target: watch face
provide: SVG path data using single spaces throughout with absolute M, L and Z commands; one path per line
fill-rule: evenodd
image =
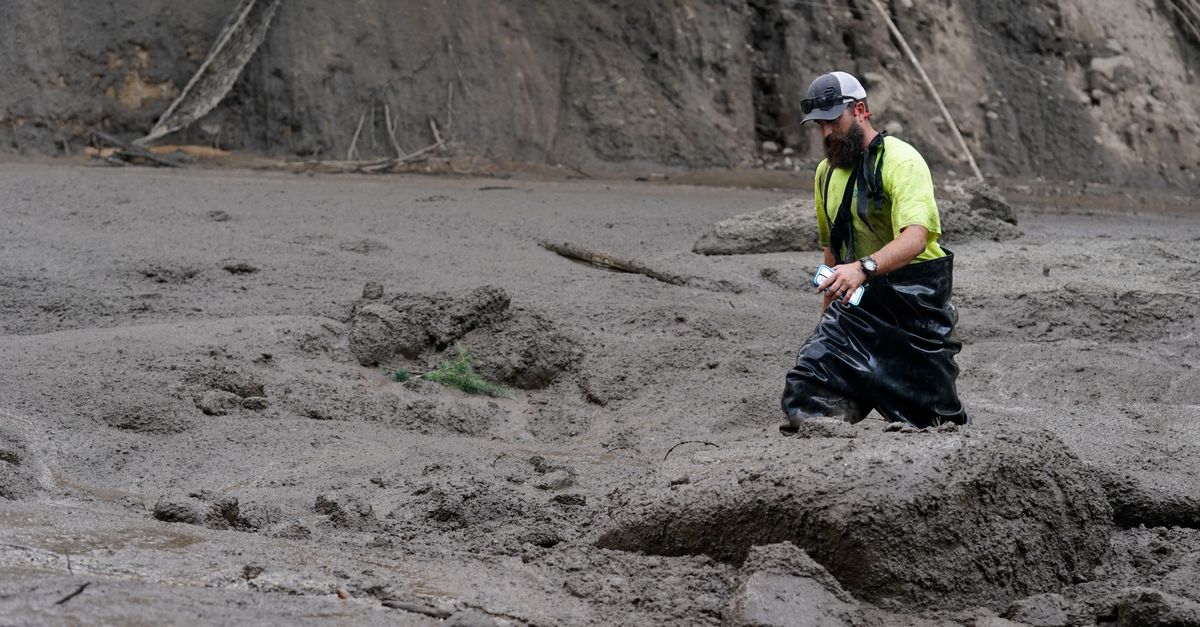
M 874 273 L 877 269 L 877 263 L 872 259 L 868 257 L 862 260 L 863 268 L 869 273 Z

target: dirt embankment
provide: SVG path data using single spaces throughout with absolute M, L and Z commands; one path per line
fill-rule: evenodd
M 880 125 L 916 143 L 936 165 L 966 171 L 938 110 L 868 2 L 851 0 L 843 7 L 776 0 L 658 0 L 609 6 L 510 0 L 480 6 L 425 0 L 397 6 L 377 0 L 331 3 L 296 0 L 282 7 L 266 41 L 222 106 L 175 140 L 290 156 L 344 159 L 362 119 L 359 156 L 389 156 L 394 149 L 386 138 L 385 106 L 395 118 L 402 149 L 413 151 L 433 142 L 430 117 L 453 137 L 451 165 L 458 170 L 513 163 L 559 165 L 589 171 L 654 167 L 736 167 L 783 159 L 763 152 L 764 141 L 794 152 L 793 167 L 814 159 L 818 148 L 798 124 L 800 94 L 813 75 L 837 67 L 855 72 L 866 81 Z M 984 171 L 991 175 L 1038 176 L 1067 181 L 1194 183 L 1200 161 L 1197 71 L 1200 48 L 1164 0 L 1037 0 L 1019 5 L 968 0 L 945 3 L 898 0 L 886 4 L 938 86 Z M 235 1 L 165 2 L 133 0 L 115 5 L 15 0 L 0 7 L 0 80 L 0 151 L 52 154 L 78 151 L 89 130 L 100 128 L 131 138 L 145 133 L 196 71 Z

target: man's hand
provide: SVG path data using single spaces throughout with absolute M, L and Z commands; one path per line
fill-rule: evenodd
M 863 271 L 861 265 L 857 260 L 849 263 L 835 266 L 831 275 L 816 288 L 819 293 L 823 291 L 822 312 L 824 312 L 833 301 L 840 298 L 844 304 L 848 304 L 855 290 L 865 282 L 867 277 Z

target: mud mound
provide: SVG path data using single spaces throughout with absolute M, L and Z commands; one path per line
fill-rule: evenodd
M 357 307 L 351 325 L 349 340 L 351 350 L 360 364 L 370 366 L 386 362 L 398 354 L 413 360 L 426 350 L 443 350 L 472 330 L 507 317 L 510 301 L 506 292 L 498 287 L 484 286 L 463 295 L 440 293 L 431 295 L 404 293 L 379 301 L 368 301 Z
M 583 358 L 583 351 L 573 340 L 556 329 L 551 321 L 537 314 L 521 315 L 517 315 L 484 329 L 476 330 L 464 337 L 461 343 L 473 357 L 475 369 L 486 379 L 521 389 L 542 389 L 550 386 L 565 372 L 574 371 Z
M 1053 291 L 995 295 L 985 297 L 969 296 L 958 299 L 961 306 L 988 312 L 986 317 L 974 316 L 965 325 L 963 333 L 977 339 L 1011 337 L 1015 328 L 1026 340 L 1051 341 L 1070 339 L 1091 339 L 1125 343 L 1160 339 L 1196 329 L 1200 297 L 1186 293 L 1158 292 L 1138 290 L 1118 291 L 1073 285 L 1066 285 Z
M 789 543 L 783 543 L 752 548 L 741 571 L 743 580 L 731 600 L 727 616 L 727 624 L 736 626 L 791 625 L 848 625 L 865 624 L 859 613 L 857 603 L 824 568 L 815 562 L 802 550 Z
M 979 604 L 1000 608 L 1015 598 L 1056 589 L 1091 571 L 1108 549 L 1112 512 L 1099 485 L 1061 441 L 1044 432 L 988 432 L 972 429 L 948 434 L 861 433 L 857 439 L 820 438 L 774 442 L 766 446 L 744 446 L 698 456 L 707 461 L 687 470 L 691 482 L 671 487 L 652 487 L 624 500 L 596 545 L 602 547 L 667 555 L 706 554 L 725 561 L 742 561 L 753 546 L 789 541 L 804 549 L 854 594 L 887 607 L 961 608 Z
M 460 342 L 471 356 L 476 370 L 490 380 L 523 389 L 542 389 L 554 383 L 562 373 L 572 371 L 582 359 L 583 352 L 574 340 L 562 333 L 546 317 L 520 309 L 511 309 L 508 294 L 500 288 L 485 286 L 462 295 L 440 294 L 403 294 L 383 299 L 379 286 L 373 284 L 363 291 L 366 298 L 355 307 L 349 337 L 349 348 L 360 364 L 370 366 L 388 363 L 398 356 L 413 359 L 425 356 L 430 363 L 440 359 L 434 354 Z
M 182 432 L 190 428 L 193 423 L 192 419 L 167 399 L 160 402 L 127 398 L 116 398 L 101 404 L 99 411 L 100 420 L 106 425 L 115 429 L 137 433 L 160 435 L 168 435 Z
M 708 255 L 748 254 L 793 251 L 821 251 L 812 201 L 796 198 L 779 205 L 723 220 L 709 227 L 693 247 L 693 252 Z
M 938 203 L 942 229 L 942 242 L 952 244 L 977 240 L 1005 241 L 1020 237 L 1023 233 L 1017 226 L 1016 211 L 997 189 L 982 181 L 972 178 L 949 184 L 942 188 L 951 196 L 947 199 L 939 199 Z

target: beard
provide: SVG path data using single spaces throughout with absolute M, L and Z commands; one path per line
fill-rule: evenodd
M 845 134 L 832 133 L 824 138 L 824 145 L 825 155 L 833 167 L 849 169 L 857 165 L 864 151 L 863 146 L 865 134 L 861 125 L 855 120 Z

